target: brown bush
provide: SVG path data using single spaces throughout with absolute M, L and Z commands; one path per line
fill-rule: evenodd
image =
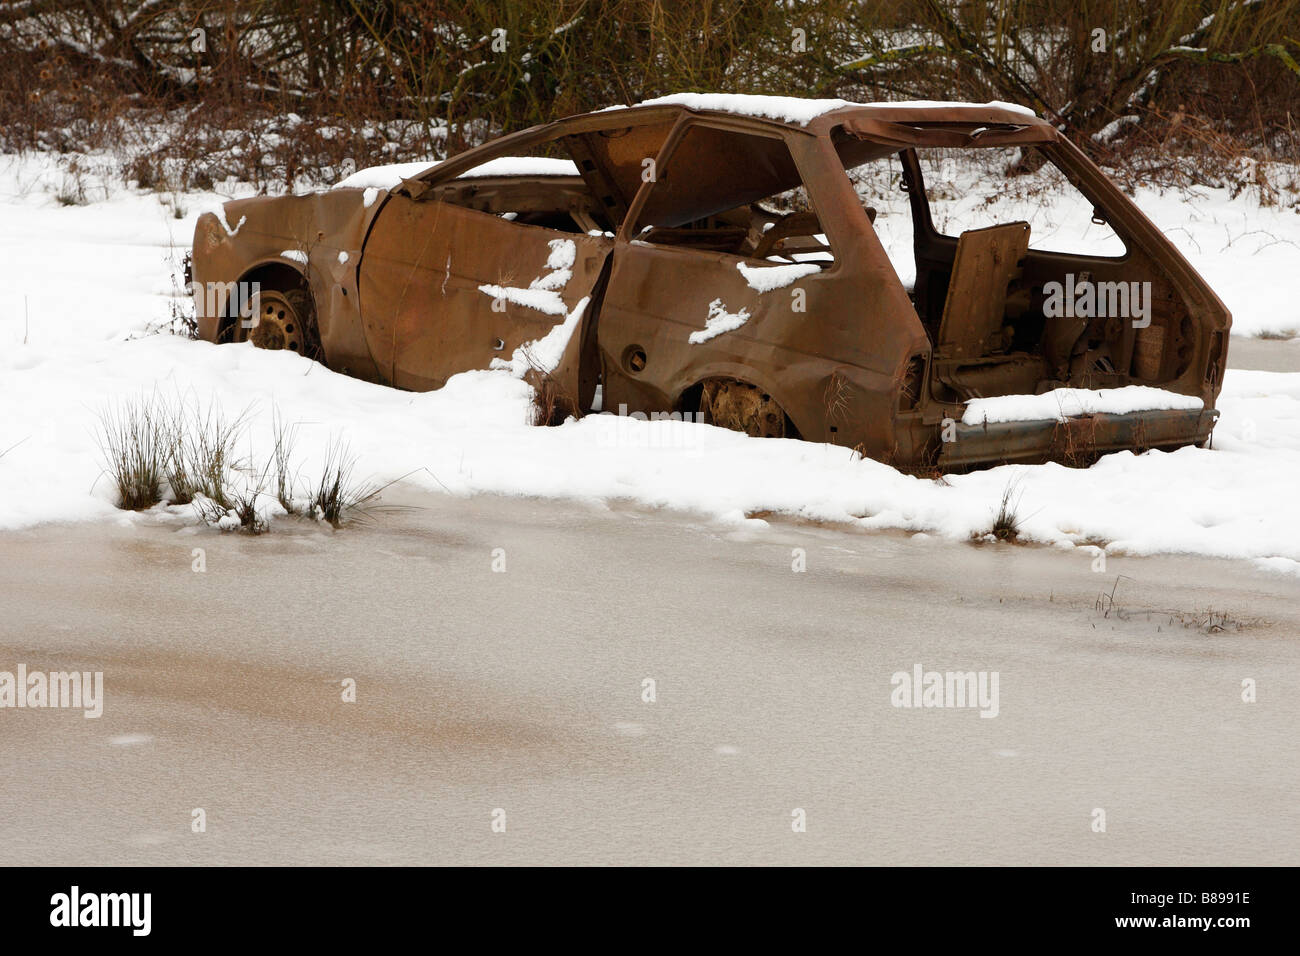
M 1182 154 L 1231 174 L 1240 158 L 1300 161 L 1300 132 L 1294 106 L 1300 85 L 1300 0 L 1237 2 L 1118 0 L 921 0 L 822 0 L 790 7 L 759 0 L 519 0 L 504 5 L 494 0 L 104 0 L 82 4 L 34 0 L 0 8 L 0 147 L 6 149 L 117 150 L 139 184 L 155 188 L 202 187 L 232 175 L 269 189 L 290 188 L 301 175 L 327 183 L 362 165 L 452 154 L 493 135 L 577 112 L 688 89 L 837 96 L 853 99 L 1006 99 L 1032 106 L 1099 158 L 1148 177 Z

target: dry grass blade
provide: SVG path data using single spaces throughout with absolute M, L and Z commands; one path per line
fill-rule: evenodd
M 570 417 L 582 417 L 579 404 L 563 385 L 530 350 L 527 346 L 523 350 L 528 366 L 524 379 L 533 387 L 534 393 L 530 411 L 530 424 L 537 426 L 557 426 L 562 424 Z
M 273 409 L 272 427 L 273 431 L 273 452 L 268 467 L 274 472 L 275 494 L 280 504 L 288 514 L 297 514 L 297 506 L 294 497 L 297 476 L 291 470 L 292 457 L 297 441 L 297 425 L 288 425 L 280 418 L 278 410 Z

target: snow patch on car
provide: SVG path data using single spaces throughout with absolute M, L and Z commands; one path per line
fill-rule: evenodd
M 533 288 L 510 287 L 491 284 L 477 286 L 481 292 L 495 299 L 499 299 L 552 315 L 563 315 L 567 311 L 558 292 Z
M 298 249 L 287 249 L 280 252 L 281 257 L 298 263 L 305 266 L 308 264 L 308 256 L 306 252 Z
M 388 164 L 360 169 L 336 183 L 332 188 L 336 189 L 347 188 L 365 188 L 392 189 L 401 183 L 403 179 L 413 178 L 437 165 L 436 162 L 423 161 L 406 163 Z
M 1093 390 L 1073 388 L 1059 388 L 1037 395 L 1012 395 L 974 399 L 967 402 L 962 422 L 967 425 L 1004 422 L 1063 421 L 1071 417 L 1094 414 L 1125 414 L 1144 411 L 1171 410 L 1200 410 L 1204 408 L 1203 399 L 1148 386 L 1126 386 L 1120 388 Z
M 548 157 L 507 157 L 490 160 L 461 174 L 458 178 L 469 178 L 503 176 L 580 176 L 577 166 L 574 161 Z
M 735 330 L 743 326 L 750 316 L 749 312 L 743 308 L 735 313 L 729 313 L 720 298 L 712 301 L 709 305 L 705 328 L 691 333 L 688 340 L 692 344 L 700 344 L 726 332 Z
M 813 264 L 798 264 L 754 267 L 742 262 L 737 263 L 737 267 L 751 289 L 764 293 L 789 286 L 800 278 L 820 272 L 820 266 Z
M 577 166 L 572 161 L 546 157 L 499 157 L 488 161 L 462 174 L 459 178 L 471 178 L 501 176 L 579 176 Z M 332 188 L 368 188 L 390 190 L 400 185 L 403 180 L 416 178 L 438 166 L 441 161 L 424 161 L 420 162 L 389 164 L 361 169 L 335 184 Z
M 516 348 L 509 360 L 498 358 L 491 359 L 490 369 L 508 371 L 517 378 L 521 377 L 531 368 L 546 374 L 552 373 L 558 366 L 575 330 L 579 324 L 589 302 L 589 297 L 583 297 L 567 315 L 563 322 L 557 324 L 544 336 Z
M 232 237 L 236 236 L 247 220 L 247 216 L 242 216 L 233 231 L 227 222 L 225 206 L 219 206 L 214 210 L 214 214 L 228 236 Z
M 548 269 L 558 270 L 571 269 L 576 261 L 576 243 L 571 240 L 551 240 L 548 244 L 551 250 L 546 265 Z
M 571 240 L 558 239 L 549 241 L 550 251 L 545 268 L 549 270 L 531 281 L 527 288 L 489 284 L 478 286 L 479 290 L 495 299 L 500 299 L 553 315 L 564 315 L 568 311 L 558 291 L 564 288 L 572 277 L 572 266 L 576 260 L 576 244 Z

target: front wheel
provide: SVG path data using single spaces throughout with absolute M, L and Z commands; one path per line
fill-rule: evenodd
M 251 341 L 255 347 L 272 350 L 288 350 L 314 358 L 319 358 L 319 345 L 316 333 L 314 309 L 310 293 L 304 289 L 287 290 L 264 290 L 259 293 L 256 321 L 237 318 L 232 338 L 234 342 Z

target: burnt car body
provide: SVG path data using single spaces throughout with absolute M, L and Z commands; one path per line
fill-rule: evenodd
M 435 390 L 454 374 L 523 355 L 578 412 L 591 410 L 599 386 L 604 409 L 651 414 L 699 411 L 707 421 L 761 435 L 836 443 L 911 470 L 1055 459 L 1073 462 L 1115 449 L 1172 448 L 1209 439 L 1226 360 L 1230 313 L 1174 246 L 1092 162 L 1047 122 L 1006 105 L 843 105 L 801 122 L 663 102 L 576 116 L 499 138 L 385 188 L 341 188 L 310 195 L 240 200 L 198 220 L 192 266 L 202 338 L 298 349 L 349 375 L 404 389 Z M 1030 249 L 1030 224 L 1017 221 L 947 237 L 933 227 L 918 149 L 973 149 L 1015 146 L 1060 170 L 1122 241 L 1126 252 L 1113 258 Z M 962 423 L 966 401 L 994 396 L 1039 394 L 1059 387 L 1116 388 L 1142 384 L 1202 400 L 1199 408 L 1088 415 L 1063 420 Z M 846 171 L 881 159 L 898 163 L 912 221 L 916 282 L 906 288 L 873 228 L 874 213 L 856 192 Z M 1148 320 L 1048 315 L 1045 287 L 1080 276 L 1098 283 L 1150 283 Z M 258 283 L 262 297 L 256 322 L 240 321 L 233 283 Z M 573 166 L 541 162 L 498 173 L 504 158 L 522 153 L 568 155 Z M 808 208 L 783 214 L 764 201 L 803 187 Z M 532 362 L 543 339 L 553 356 Z

